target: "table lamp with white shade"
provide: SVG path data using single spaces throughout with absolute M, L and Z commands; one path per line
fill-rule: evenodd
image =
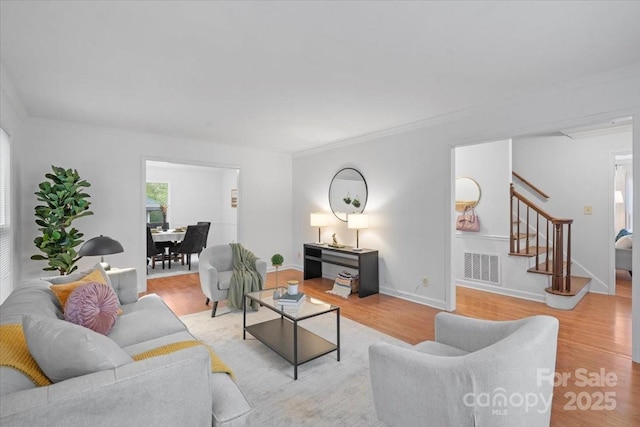
M 328 225 L 328 219 L 326 213 L 310 213 L 310 225 L 313 227 L 318 227 L 318 239 L 317 244 L 323 244 L 321 237 L 321 227 Z
M 360 213 L 355 213 L 353 214 L 349 214 L 347 218 L 347 223 L 348 229 L 356 229 L 356 247 L 352 249 L 355 251 L 362 251 L 363 249 L 359 247 L 359 229 L 365 229 L 369 227 L 368 215 Z

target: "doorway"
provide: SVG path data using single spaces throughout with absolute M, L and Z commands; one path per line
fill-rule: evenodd
M 240 170 L 234 167 L 179 162 L 171 160 L 145 159 L 144 164 L 144 186 L 148 183 L 159 183 L 166 186 L 166 194 L 161 201 L 148 200 L 146 191 L 143 195 L 145 205 L 144 216 L 144 223 L 149 225 L 149 218 L 153 217 L 153 209 L 160 208 L 155 204 L 162 204 L 167 224 L 169 230 L 182 229 L 200 222 L 210 222 L 207 246 L 238 242 L 238 193 Z M 194 254 L 190 271 L 178 264 L 172 263 L 172 271 L 159 269 L 165 275 L 187 274 L 197 272 L 197 258 Z M 153 271 L 154 277 L 159 276 L 158 263 Z

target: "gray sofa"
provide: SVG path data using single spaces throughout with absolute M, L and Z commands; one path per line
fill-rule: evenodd
M 632 275 L 632 249 L 620 248 L 615 248 L 615 261 L 616 269 L 626 270 Z
M 102 370 L 68 379 L 46 386 L 37 387 L 24 373 L 9 367 L 0 367 L 0 426 L 133 426 L 148 425 L 231 426 L 245 425 L 251 407 L 233 380 L 226 373 L 212 373 L 209 353 L 204 346 L 198 345 L 168 354 L 128 363 L 112 369 Z M 126 353 L 131 356 L 168 344 L 194 339 L 185 326 L 157 295 L 148 295 L 138 298 L 135 268 L 109 271 L 108 276 L 121 304 L 122 311 L 107 336 Z M 63 315 L 58 301 L 45 280 L 31 280 L 12 292 L 0 307 L 0 324 L 21 323 L 24 315 L 63 319 Z

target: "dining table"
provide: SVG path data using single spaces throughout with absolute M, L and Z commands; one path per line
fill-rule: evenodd
M 151 234 L 154 242 L 177 242 L 182 241 L 185 235 L 186 231 L 177 231 L 174 229 L 170 229 L 166 231 L 156 231 L 152 230 Z
M 172 246 L 183 240 L 187 230 L 180 230 L 170 229 L 166 231 L 162 231 L 152 230 L 151 233 L 154 243 L 162 243 L 156 246 L 162 246 L 163 250 L 167 251 L 169 253 L 165 252 L 164 256 L 168 261 L 168 268 L 171 269 L 172 254 L 171 253 L 171 246 Z

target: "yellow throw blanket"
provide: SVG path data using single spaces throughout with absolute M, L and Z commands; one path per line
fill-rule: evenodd
M 183 341 L 169 344 L 153 349 L 144 352 L 134 356 L 133 359 L 137 361 L 157 356 L 169 354 L 173 352 L 198 345 L 204 345 L 208 350 L 210 355 L 212 372 L 220 372 L 229 374 L 235 381 L 235 376 L 233 372 L 214 352 L 209 346 L 199 341 L 193 340 L 191 341 Z
M 0 326 L 0 366 L 10 367 L 16 369 L 24 374 L 37 386 L 45 386 L 53 384 L 39 367 L 37 363 L 30 354 L 21 324 L 5 324 Z M 229 374 L 235 381 L 235 376 L 233 372 L 213 351 L 210 347 L 200 341 L 192 340 L 168 344 L 133 356 L 133 359 L 137 361 L 156 356 L 165 355 L 180 350 L 198 345 L 204 345 L 208 350 L 210 355 L 212 372 L 221 372 Z
M 29 351 L 21 324 L 5 324 L 0 326 L 0 366 L 4 366 L 14 368 L 28 376 L 36 386 L 45 386 L 53 383 L 47 378 L 31 355 Z

